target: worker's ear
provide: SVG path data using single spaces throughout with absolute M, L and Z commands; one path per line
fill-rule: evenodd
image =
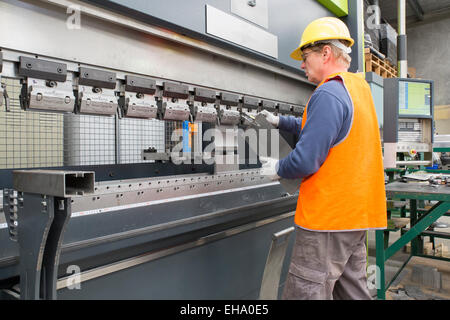
M 323 62 L 327 62 L 331 59 L 332 55 L 332 50 L 330 46 L 329 45 L 325 45 L 322 50 L 322 56 Z

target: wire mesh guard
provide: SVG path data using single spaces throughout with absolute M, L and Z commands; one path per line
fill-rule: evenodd
M 8 113 L 3 107 L 0 111 L 0 169 L 73 166 L 153 162 L 149 160 L 142 160 L 142 150 L 152 147 L 160 152 L 170 151 L 174 144 L 170 140 L 171 132 L 177 128 L 181 128 L 181 122 L 162 121 L 154 119 L 139 119 L 84 115 L 74 114 L 62 114 L 32 111 L 23 111 L 20 107 L 19 95 L 22 85 L 18 79 L 2 78 L 10 99 L 10 109 Z

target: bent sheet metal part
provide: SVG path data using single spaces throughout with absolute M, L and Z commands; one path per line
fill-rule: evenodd
M 250 117 L 250 115 L 247 115 L 253 120 L 251 124 L 254 129 L 266 129 L 267 134 L 268 132 L 267 140 L 269 145 L 267 149 L 268 155 L 272 155 L 270 148 L 270 142 L 272 139 L 271 134 L 276 134 L 278 137 L 279 144 L 278 160 L 286 157 L 293 150 L 290 146 L 282 136 L 280 135 L 278 130 L 271 130 L 276 128 L 270 124 L 262 114 L 259 114 L 255 117 Z M 280 183 L 285 191 L 290 195 L 295 194 L 299 190 L 301 179 L 287 179 L 281 178 Z M 248 145 L 252 150 L 257 153 L 257 149 L 260 141 L 259 131 L 257 130 L 258 136 L 258 145 Z

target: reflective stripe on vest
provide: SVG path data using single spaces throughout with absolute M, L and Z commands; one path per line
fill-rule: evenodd
M 319 231 L 344 231 L 353 230 L 384 229 L 387 225 L 386 198 L 385 194 L 384 173 L 382 158 L 382 149 L 377 118 L 370 87 L 362 77 L 353 73 L 346 72 L 328 76 L 319 86 L 333 78 L 340 77 L 353 105 L 353 120 L 347 136 L 331 148 L 326 159 L 317 172 L 306 178 L 301 183 L 295 218 L 295 223 L 305 229 Z M 308 106 L 306 107 L 302 122 L 302 130 L 306 122 Z

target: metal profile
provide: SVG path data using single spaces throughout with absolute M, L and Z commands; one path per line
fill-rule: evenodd
M 38 194 L 61 197 L 69 197 L 94 193 L 95 173 L 86 171 L 71 171 L 49 170 L 15 170 L 13 173 L 13 188 L 18 191 L 28 193 Z

